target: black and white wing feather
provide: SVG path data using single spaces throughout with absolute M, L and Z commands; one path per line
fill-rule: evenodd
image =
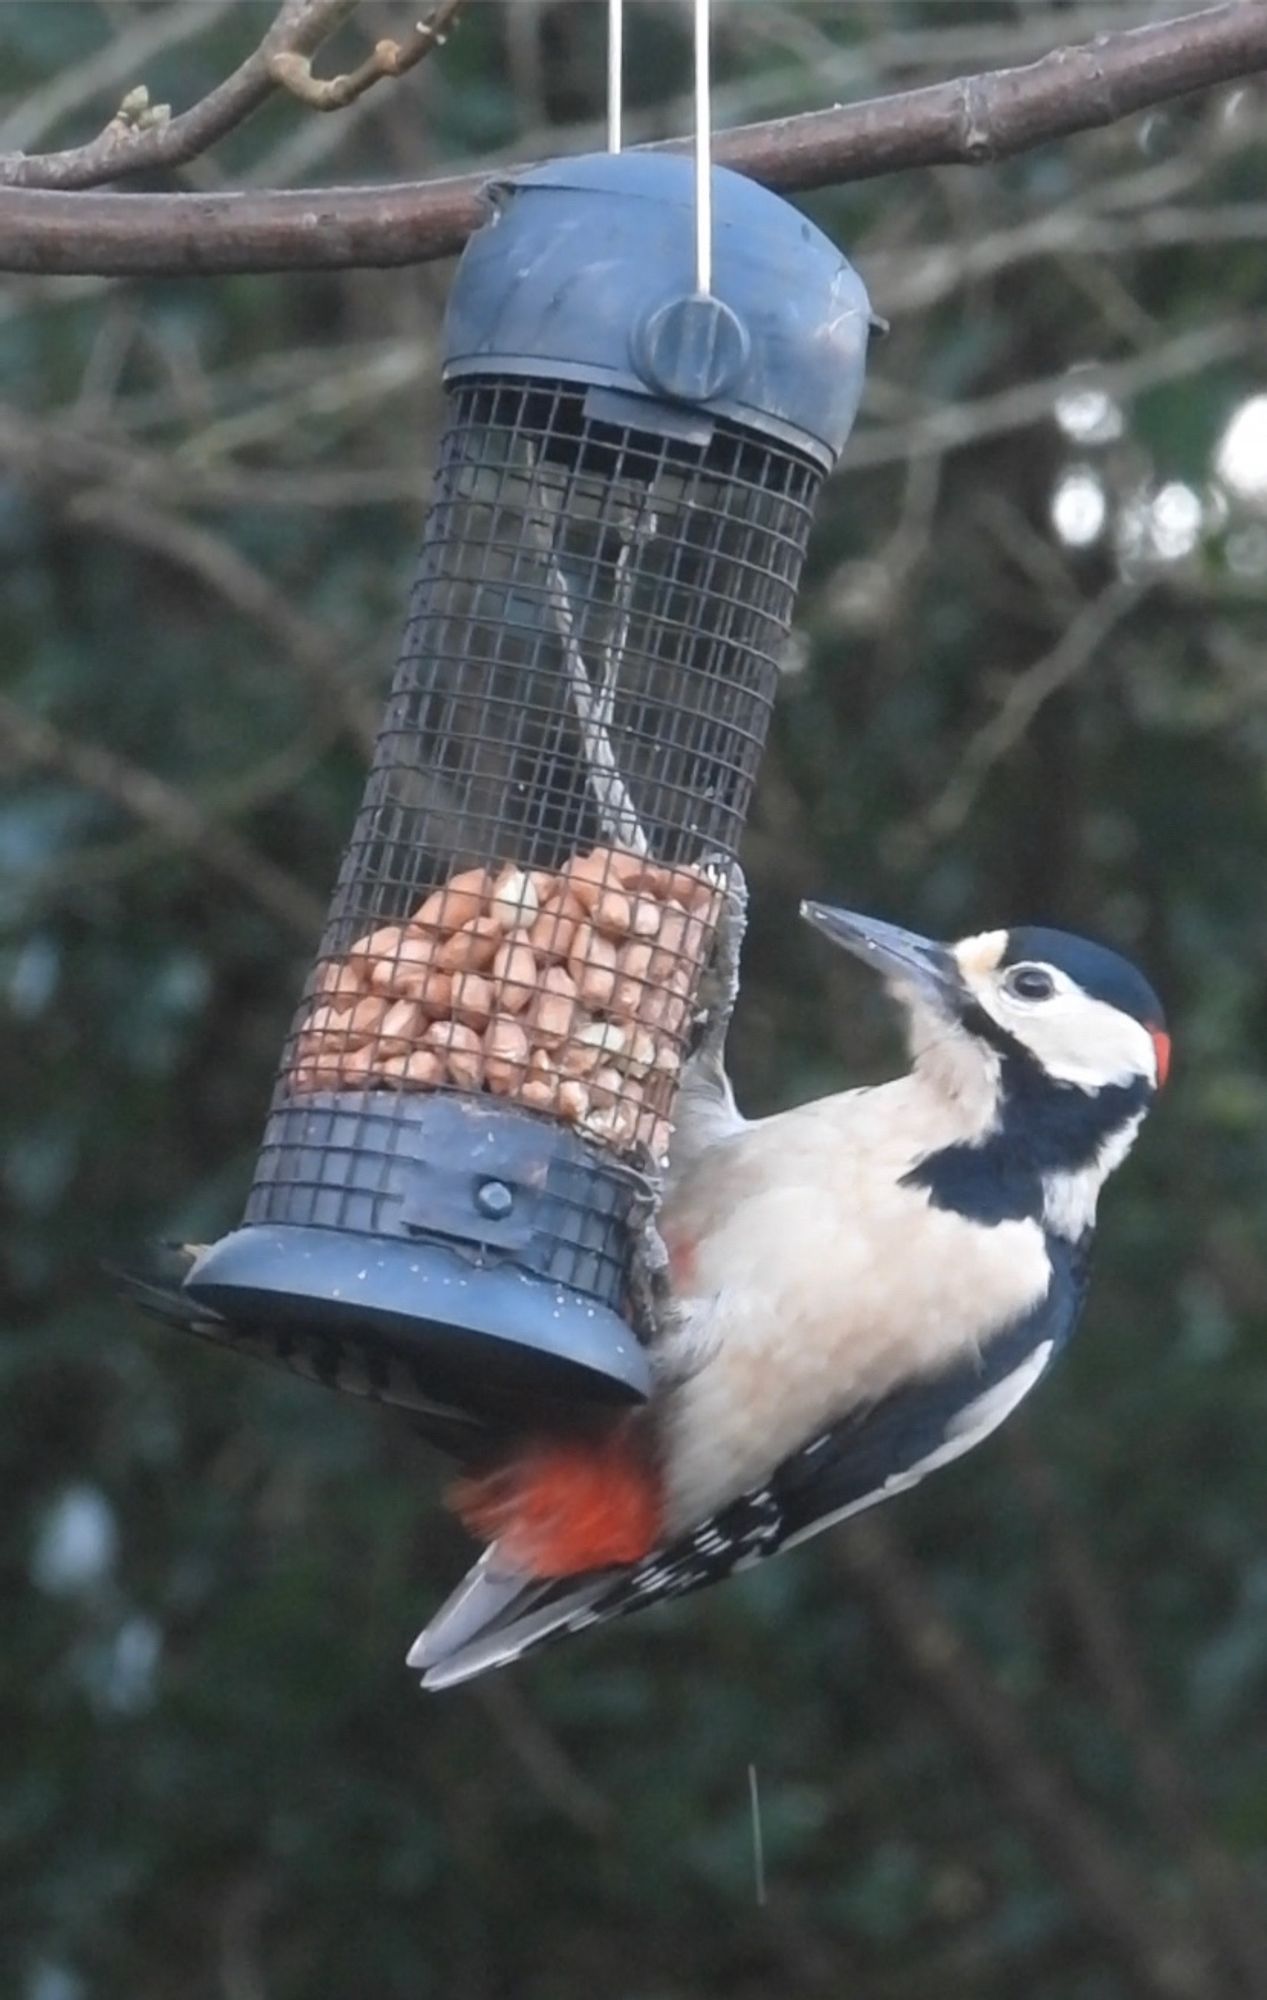
M 408 1658 L 431 1690 L 457 1684 L 549 1641 L 712 1584 L 918 1484 L 928 1474 L 968 1452 L 1000 1425 L 1044 1375 L 1076 1322 L 1082 1292 L 1081 1267 L 1060 1259 L 1043 1303 L 1027 1319 L 994 1337 L 983 1352 L 928 1380 L 903 1388 L 866 1409 L 856 1410 L 784 1460 L 762 1485 L 740 1496 L 694 1530 L 629 1567 L 551 1583 L 522 1584 L 498 1568 L 494 1544 L 417 1641 Z

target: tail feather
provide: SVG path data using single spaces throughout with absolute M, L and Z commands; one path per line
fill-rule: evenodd
M 549 1637 L 589 1622 L 595 1604 L 610 1587 L 615 1573 L 609 1569 L 580 1578 L 538 1581 L 498 1566 L 498 1544 L 492 1544 L 429 1623 L 409 1651 L 406 1664 L 421 1672 L 423 1688 L 435 1691 L 458 1684 L 488 1670 L 507 1664 Z

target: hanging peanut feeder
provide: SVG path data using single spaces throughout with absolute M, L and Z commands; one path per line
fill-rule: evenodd
M 847 438 L 862 385 L 870 309 L 861 283 L 835 247 L 797 212 L 750 181 L 720 170 L 711 175 L 710 272 L 700 284 L 690 160 L 629 154 L 558 161 L 492 188 L 490 219 L 464 253 L 448 309 L 444 375 L 450 404 L 399 664 L 320 951 L 289 1035 L 243 1226 L 204 1252 L 185 1282 L 190 1299 L 240 1333 L 267 1326 L 297 1367 L 343 1379 L 352 1353 L 366 1389 L 389 1400 L 438 1402 L 489 1420 L 528 1401 L 637 1401 L 648 1389 L 647 1359 L 628 1321 L 631 1254 L 667 1147 L 697 991 L 763 746 L 818 488 Z

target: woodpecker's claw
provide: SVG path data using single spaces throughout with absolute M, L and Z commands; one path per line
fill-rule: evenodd
M 634 1327 L 642 1344 L 653 1351 L 664 1346 L 671 1338 L 677 1316 L 670 1283 L 668 1250 L 656 1225 L 655 1214 L 650 1212 L 645 1219 L 634 1247 L 629 1274 L 629 1306 Z

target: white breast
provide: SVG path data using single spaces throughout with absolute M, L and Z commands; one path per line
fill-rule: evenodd
M 1029 1220 L 983 1228 L 929 1203 L 925 1191 L 901 1186 L 903 1176 L 932 1143 L 946 1143 L 960 1132 L 930 1133 L 929 1110 L 912 1078 L 879 1089 L 856 1093 L 749 1127 L 699 1165 L 667 1203 L 662 1226 L 682 1254 L 680 1288 L 691 1334 L 711 1356 L 691 1379 L 668 1395 L 661 1416 L 672 1529 L 693 1525 L 768 1475 L 779 1462 L 856 1406 L 869 1404 L 900 1384 L 932 1375 L 1032 1308 L 1044 1293 L 1049 1275 L 1041 1228 Z

